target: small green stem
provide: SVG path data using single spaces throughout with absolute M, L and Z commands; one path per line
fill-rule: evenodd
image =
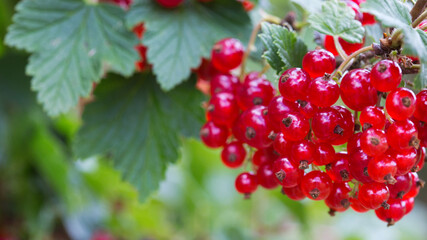
M 415 28 L 416 27 L 425 19 L 427 18 L 427 10 L 425 10 L 418 18 L 413 21 L 412 26 L 413 27 Z
M 338 68 L 334 73 L 332 76 L 332 78 L 336 77 L 337 74 L 340 74 L 347 69 L 347 66 L 349 62 L 360 54 L 364 52 L 370 51 L 374 49 L 373 48 L 372 46 L 367 46 L 363 48 L 362 48 L 355 52 L 354 52 L 350 55 L 344 61 Z
M 245 73 L 246 62 L 255 43 L 257 35 L 261 28 L 261 25 L 264 20 L 263 18 L 257 25 L 256 25 L 252 31 L 248 45 L 243 57 L 241 65 L 241 69 L 240 76 L 241 81 L 244 79 Z
M 411 67 L 411 69 L 420 69 L 421 67 L 421 65 L 419 64 L 413 64 Z
M 335 36 L 333 37 L 334 41 L 335 47 L 337 50 L 339 54 L 344 60 L 348 58 L 348 55 L 347 55 L 339 42 L 339 40 L 338 36 Z

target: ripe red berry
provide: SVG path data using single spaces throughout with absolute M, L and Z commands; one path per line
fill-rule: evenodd
M 228 137 L 228 129 L 225 127 L 217 125 L 211 121 L 209 121 L 201 128 L 200 135 L 202 140 L 205 145 L 211 148 L 216 148 L 220 147 L 224 145 Z
M 213 80 L 213 76 L 214 77 L 221 74 L 213 65 L 211 61 L 203 58 L 202 59 L 200 66 L 196 69 L 193 70 L 197 75 L 199 79 L 202 79 L 206 81 L 210 81 Z
M 395 178 L 397 183 L 389 185 L 388 186 L 390 193 L 390 198 L 398 199 L 402 199 L 404 195 L 410 191 L 411 190 L 412 182 L 412 176 L 409 174 L 404 174 L 406 175 L 396 176 Z
M 313 104 L 320 107 L 328 107 L 333 105 L 338 99 L 340 94 L 339 91 L 339 87 L 336 82 L 328 77 L 322 76 L 324 77 L 319 77 L 314 79 L 309 85 L 308 92 L 308 100 Z
M 387 131 L 387 140 L 389 145 L 396 150 L 400 150 L 407 149 L 414 147 L 418 148 L 419 144 L 418 133 L 414 123 L 408 119 L 403 121 L 398 121 L 391 124 Z
M 376 104 L 378 100 L 378 96 L 377 91 L 371 84 L 370 76 L 370 72 L 364 69 L 356 69 L 350 71 L 343 77 L 340 85 L 340 89 L 341 97 L 344 103 L 350 108 L 354 110 L 359 111 L 363 110 L 366 106 L 372 106 Z
M 371 127 L 377 129 L 383 129 L 385 125 L 386 119 L 384 111 L 378 107 L 374 106 L 371 106 L 367 107 L 361 111 L 359 120 L 364 130 L 371 128 Z
M 415 111 L 415 101 L 416 97 L 414 93 L 410 90 L 405 88 L 398 88 L 390 93 L 387 97 L 385 105 L 388 113 L 393 119 L 398 120 L 403 120 L 407 119 L 413 115 Z
M 392 149 L 390 150 L 390 154 L 396 161 L 397 167 L 397 171 L 396 175 L 403 175 L 408 173 L 414 166 L 417 160 L 417 152 L 415 148 L 408 148 L 410 149 L 399 150 L 399 151 Z
M 347 146 L 347 152 L 350 154 L 355 151 L 359 149 L 360 149 L 360 138 L 362 134 L 362 132 L 361 132 L 353 134 L 350 138 L 349 138 Z
M 333 186 L 330 194 L 326 200 L 325 201 L 326 205 L 330 208 L 330 210 L 329 214 L 333 217 L 335 212 L 342 212 L 346 210 L 350 207 L 350 195 L 351 189 L 348 183 L 333 183 Z
M 268 122 L 267 115 L 268 114 L 267 107 L 263 106 L 255 106 L 243 112 L 239 118 L 236 123 L 236 129 L 233 129 L 233 133 L 241 138 L 240 140 L 255 148 L 265 148 L 271 145 L 272 141 L 269 137 L 270 131 L 271 133 L 271 128 Z
M 397 169 L 397 165 L 394 159 L 390 156 L 386 154 L 383 154 L 383 155 L 375 157 L 371 160 L 369 161 L 368 166 L 368 174 L 371 179 L 377 182 L 381 183 L 394 184 L 397 180 L 393 177 L 396 175 Z
M 379 208 L 375 210 L 375 212 L 378 218 L 383 221 L 387 222 L 389 224 L 386 226 L 391 226 L 393 225 L 401 219 L 406 213 L 406 206 L 404 200 L 396 199 L 390 199 L 387 203 L 391 206 L 387 209 L 383 208 Z
M 350 43 L 346 41 L 341 38 L 340 37 L 338 41 L 346 54 L 349 55 L 354 52 L 358 50 L 363 47 L 364 43 L 364 39 L 362 43 Z M 335 45 L 333 37 L 334 36 L 326 35 L 324 41 L 324 45 L 325 49 L 332 53 L 334 56 L 338 56 L 339 54 L 335 46 Z
M 279 80 L 279 90 L 281 94 L 285 99 L 289 101 L 304 100 L 307 98 L 307 89 L 310 83 L 311 79 L 307 72 L 300 68 L 292 68 L 285 71 L 281 76 Z
M 416 104 L 414 115 L 418 120 L 425 122 L 427 122 L 427 90 L 422 90 L 424 91 L 420 91 L 416 96 Z
M 299 185 L 297 185 L 297 186 L 289 188 L 282 188 L 282 193 L 286 195 L 286 196 L 292 200 L 297 201 L 299 201 L 305 199 L 305 196 L 301 189 Z
M 312 119 L 312 129 L 314 134 L 319 140 L 323 141 L 330 142 L 343 135 L 344 131 L 342 127 L 343 123 L 342 119 L 342 115 L 337 110 L 330 107 L 326 107 L 321 109 L 316 113 Z
M 168 8 L 173 8 L 177 7 L 182 4 L 184 0 L 156 0 L 158 3 L 159 4 L 163 7 Z
M 236 89 L 239 84 L 239 80 L 237 77 L 230 74 L 216 74 L 212 79 L 210 83 L 211 85 L 210 92 L 211 90 L 211 95 L 214 95 L 221 92 L 235 93 Z
M 420 190 L 424 185 L 425 184 L 424 181 L 420 180 L 417 173 L 413 172 L 408 173 L 411 177 L 412 182 L 411 189 L 402 197 L 405 199 L 413 198 L 417 196 Z
M 342 106 L 332 106 L 331 108 L 335 109 L 336 110 L 341 114 L 341 118 L 339 124 L 341 128 L 341 133 L 334 138 L 331 142 L 332 145 L 341 145 L 348 142 L 349 138 L 353 135 L 355 127 L 354 119 L 353 115 L 349 110 Z
M 301 183 L 301 189 L 305 196 L 313 200 L 322 200 L 326 199 L 329 195 L 332 189 L 332 182 L 330 178 L 326 173 L 319 171 L 315 170 L 308 173 L 302 178 Z
M 242 143 L 238 142 L 239 141 L 235 141 L 225 145 L 221 153 L 221 157 L 222 161 L 227 167 L 231 168 L 235 168 L 240 167 L 243 163 L 246 157 L 246 151 Z
M 208 118 L 216 124 L 230 127 L 234 123 L 237 118 L 239 114 L 239 109 L 235 98 L 233 94 L 225 92 L 224 92 L 213 95 L 208 104 L 207 111 Z
M 258 105 L 268 106 L 271 101 L 275 95 L 275 90 L 271 83 L 262 75 L 260 76 L 258 72 L 252 72 L 247 75 L 244 80 L 243 84 L 239 85 L 236 92 L 238 105 L 243 111 L 251 107 Z
M 310 77 L 314 79 L 315 78 L 324 76 L 326 72 L 326 74 L 330 74 L 335 70 L 336 64 L 334 55 L 328 51 L 327 51 L 323 49 L 318 49 L 320 50 L 316 50 L 308 52 L 303 58 L 303 60 L 302 65 L 304 70 L 308 73 Z
M 302 172 L 298 167 L 294 166 L 288 158 L 284 157 L 277 159 L 273 164 L 273 171 L 275 175 L 276 178 L 275 178 L 278 183 L 284 187 L 288 188 L 297 186 L 299 181 L 303 174 L 303 170 Z
M 304 100 L 298 100 L 299 108 L 300 113 L 301 113 L 308 119 L 312 118 L 316 112 L 317 112 L 319 108 L 316 106 L 315 106 L 309 102 Z
M 232 38 L 227 38 L 221 40 L 214 45 L 211 56 L 212 63 L 216 68 L 222 72 L 226 73 L 233 69 L 238 67 L 241 63 L 243 58 L 244 52 L 244 47 L 240 41 L 236 39 Z M 181 1 L 183 0 L 178 0 Z
M 252 1 L 246 0 L 242 0 L 241 3 L 242 1 L 242 5 L 246 12 L 247 12 L 251 11 L 254 7 L 255 6 L 254 3 L 250 2 Z
M 274 149 L 271 147 L 267 147 L 269 148 L 259 149 L 256 151 L 255 152 L 252 158 L 252 162 L 254 166 L 259 166 L 266 163 L 271 163 L 275 161 L 279 156 L 275 154 Z
M 409 214 L 413 209 L 414 208 L 415 200 L 414 198 L 410 198 L 406 199 L 403 199 L 403 203 L 401 204 L 405 204 L 406 211 L 405 215 Z
M 331 144 L 325 143 L 319 143 L 318 145 L 317 143 L 315 147 L 316 151 L 316 157 L 313 162 L 315 165 L 320 166 L 329 164 L 335 161 L 335 150 Z
M 315 145 L 311 141 L 305 140 L 300 140 L 300 141 L 293 143 L 292 147 L 291 148 L 291 162 L 300 169 L 307 169 L 309 166 L 314 160 L 316 156 L 316 149 Z
M 248 172 L 244 172 L 237 176 L 236 180 L 235 181 L 235 187 L 238 192 L 242 194 L 245 194 L 245 198 L 247 198 L 254 192 L 255 192 L 258 186 L 258 180 L 256 175 L 252 173 Z
M 332 181 L 337 182 L 346 182 L 350 181 L 353 177 L 351 176 L 349 167 L 348 154 L 344 152 L 339 152 L 341 153 L 336 153 L 334 162 L 327 165 L 326 166 L 326 172 L 332 180 Z
M 280 128 L 281 122 L 285 115 L 288 113 L 298 112 L 299 111 L 298 106 L 295 102 L 290 102 L 286 100 L 281 96 L 275 96 L 271 101 L 268 107 L 268 116 L 269 122 L 275 132 L 280 132 Z
M 358 198 L 350 198 L 351 205 L 350 206 L 353 210 L 357 212 L 362 213 L 369 211 L 370 209 L 367 208 L 363 206 Z
M 272 163 L 267 163 L 260 165 L 257 171 L 258 184 L 267 189 L 271 189 L 275 188 L 279 185 L 276 179 L 276 177 L 275 172 L 274 172 Z
M 390 195 L 388 187 L 384 184 L 380 183 L 373 182 L 375 183 L 369 183 L 359 186 L 358 198 L 361 204 L 365 207 L 369 209 L 377 209 L 381 207 L 382 206 L 387 208 L 388 206 L 387 202 L 389 198 Z
M 291 148 L 293 143 L 287 140 L 286 140 L 283 134 L 284 133 L 280 133 L 276 135 L 273 144 L 273 146 L 276 152 L 280 154 L 280 156 L 285 157 L 291 156 L 290 155 Z
M 369 156 L 379 156 L 386 152 L 389 147 L 387 140 L 386 133 L 382 130 L 372 128 L 363 132 L 360 138 L 361 149 Z
M 281 122 L 281 131 L 286 139 L 291 141 L 295 141 L 302 140 L 308 133 L 310 129 L 310 125 L 308 119 L 306 119 L 301 113 L 295 112 L 297 113 L 288 113 L 284 115 L 284 117 Z
M 371 77 L 370 75 L 372 85 L 379 91 L 384 92 L 388 92 L 393 90 L 397 88 L 401 81 L 402 77 L 402 73 L 401 69 L 397 63 L 393 61 L 385 59 L 387 60 L 382 60 L 375 64 L 371 71 Z
M 353 152 L 349 154 L 349 170 L 351 175 L 357 180 L 362 183 L 370 183 L 374 181 L 369 177 L 368 172 L 368 164 L 371 160 L 373 158 L 366 155 L 360 148 L 353 151 Z

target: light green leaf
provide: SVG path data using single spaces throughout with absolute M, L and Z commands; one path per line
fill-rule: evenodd
M 178 152 L 180 145 L 180 134 L 187 136 L 197 136 L 204 118 L 203 109 L 199 106 L 203 99 L 202 94 L 194 89 L 194 83 L 185 84 L 167 93 L 163 92 L 158 86 L 153 76 L 145 74 L 142 78 L 138 76 L 131 79 L 113 78 L 105 80 L 96 88 L 95 95 L 97 100 L 87 106 L 83 118 L 84 125 L 78 133 L 74 143 L 74 151 L 78 157 L 84 158 L 99 154 L 109 154 L 114 161 L 115 168 L 121 172 L 124 179 L 130 182 L 138 189 L 141 199 L 146 199 L 150 193 L 156 189 L 163 178 L 167 165 L 176 161 L 178 157 Z
M 262 41 L 263 42 L 266 49 L 266 50 L 263 55 L 263 56 L 267 61 L 273 69 L 275 69 L 278 73 L 282 68 L 284 64 L 281 59 L 278 53 L 279 50 L 277 45 L 274 44 L 274 36 L 275 34 L 276 36 L 279 31 L 283 31 L 284 28 L 278 25 L 263 23 L 262 26 L 262 34 L 259 35 L 259 37 Z
M 136 0 L 128 15 L 128 24 L 130 28 L 140 22 L 145 22 L 146 32 L 143 39 L 143 43 L 148 47 L 147 56 L 149 62 L 153 64 L 153 70 L 157 77 L 158 82 L 164 90 L 170 90 L 188 78 L 191 73 L 191 69 L 199 66 L 203 57 L 209 58 L 213 44 L 224 37 L 233 37 L 241 39 L 248 39 L 251 31 L 251 22 L 247 14 L 243 9 L 240 3 L 236 1 L 224 0 L 216 0 L 209 3 L 201 3 L 197 1 L 187 1 L 182 5 L 175 9 L 166 9 L 159 6 L 155 1 L 149 0 Z
M 398 0 L 386 0 L 388 1 L 380 0 L 367 0 L 366 2 L 361 4 L 361 11 L 370 13 L 374 15 L 384 26 L 389 27 L 396 27 L 400 28 L 405 27 L 411 24 L 411 17 L 409 13 L 409 9 L 407 7 L 402 1 Z
M 322 0 L 291 0 L 293 3 L 299 6 L 303 9 L 311 13 L 313 13 L 317 12 L 321 10 L 322 2 Z
M 344 3 L 336 0 L 328 1 L 323 3 L 321 11 L 310 15 L 308 21 L 314 29 L 321 33 L 328 35 L 336 36 L 340 37 L 346 41 L 351 43 L 355 43 L 362 42 L 364 35 L 364 29 L 359 21 L 355 20 L 355 14 L 353 10 Z
M 99 80 L 103 74 L 102 67 L 106 65 L 113 71 L 128 76 L 134 71 L 134 62 L 138 59 L 138 55 L 133 48 L 137 43 L 137 37 L 124 27 L 124 11 L 118 7 L 110 4 L 89 5 L 80 0 L 23 0 L 17 7 L 17 12 L 13 19 L 13 24 L 9 29 L 6 39 L 6 44 L 34 53 L 27 68 L 27 73 L 34 76 L 32 84 L 34 90 L 38 91 L 38 99 L 50 115 L 57 115 L 67 111 L 77 104 L 79 97 L 87 96 L 92 88 L 92 83 Z

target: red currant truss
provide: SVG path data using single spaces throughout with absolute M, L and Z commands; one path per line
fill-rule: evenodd
M 270 102 L 273 98 L 275 96 L 276 92 L 274 88 L 270 82 L 266 78 L 266 77 L 258 72 L 250 72 L 245 78 L 243 84 L 239 85 L 237 89 L 237 101 L 239 106 L 243 111 L 251 107 L 258 105 L 268 106 Z
M 327 107 L 331 106 L 338 100 L 340 93 L 339 86 L 335 81 L 330 78 L 330 75 L 323 75 L 325 76 L 315 78 L 310 84 L 308 90 L 308 98 L 309 102 L 319 107 Z
M 397 199 L 402 199 L 404 195 L 410 191 L 412 186 L 412 177 L 409 173 L 404 175 L 398 176 L 395 177 L 396 181 L 396 183 L 388 186 L 390 193 L 390 198 Z
M 286 139 L 292 141 L 298 141 L 303 139 L 307 135 L 310 130 L 310 125 L 309 120 L 300 113 L 287 113 L 289 114 L 285 114 L 281 122 L 281 131 Z
M 308 52 L 303 58 L 303 60 L 302 65 L 304 70 L 308 73 L 311 78 L 315 78 L 324 76 L 326 74 L 330 74 L 335 70 L 336 64 L 335 58 L 333 54 L 330 52 L 323 49 L 318 49 L 320 50 L 316 50 Z
M 397 150 L 401 150 L 408 149 L 413 147 L 418 148 L 421 141 L 418 138 L 418 133 L 417 129 L 415 125 L 412 121 L 408 120 L 402 121 L 397 121 L 390 125 L 387 130 L 387 139 L 388 143 L 393 149 Z
M 229 133 L 227 128 L 219 125 L 217 125 L 211 121 L 209 121 L 201 128 L 200 135 L 202 140 L 205 145 L 211 148 L 218 148 L 224 145 L 225 144 L 228 137 Z
M 239 113 L 239 109 L 235 98 L 233 94 L 225 92 L 224 92 L 213 95 L 208 104 L 207 111 L 208 118 L 216 124 L 231 127 L 232 125 L 238 117 Z
M 362 150 L 369 156 L 379 156 L 383 154 L 388 150 L 389 146 L 387 139 L 386 133 L 382 130 L 371 128 L 363 132 L 360 138 L 360 145 Z
M 378 96 L 377 91 L 371 84 L 370 76 L 370 72 L 364 69 L 355 69 L 357 70 L 352 70 L 345 74 L 341 81 L 340 88 L 341 97 L 344 103 L 350 108 L 356 111 L 362 111 L 365 107 L 370 106 L 374 106 L 378 100 Z
M 348 154 L 344 152 L 339 152 L 341 153 L 336 153 L 334 162 L 326 165 L 326 172 L 332 180 L 332 181 L 337 182 L 346 182 L 351 181 L 353 177 L 351 176 L 349 167 Z
M 276 188 L 279 184 L 277 181 L 277 178 L 273 168 L 273 163 L 265 163 L 260 166 L 259 167 L 257 171 L 257 176 L 259 184 L 260 185 L 264 188 L 267 189 L 272 189 Z
M 241 143 L 237 141 L 233 141 L 225 145 L 221 153 L 221 157 L 222 161 L 227 167 L 232 168 L 236 168 L 241 167 L 246 157 L 246 151 L 242 143 Z
M 313 162 L 316 157 L 316 149 L 315 144 L 310 141 L 306 140 L 300 140 L 300 141 L 293 143 L 292 147 L 291 148 L 291 162 L 300 169 L 302 170 L 307 169 L 312 162 Z
M 384 112 L 381 108 L 374 106 L 370 106 L 363 109 L 360 114 L 359 120 L 363 130 L 366 130 L 370 128 L 381 129 L 383 129 L 385 125 L 386 121 L 385 113 Z
M 313 200 L 325 200 L 329 195 L 332 189 L 332 181 L 328 175 L 324 172 L 316 170 L 308 173 L 302 178 L 301 183 L 301 189 L 305 196 Z
M 396 175 L 397 169 L 397 165 L 395 160 L 391 156 L 387 154 L 383 154 L 383 155 L 376 157 L 373 158 L 368 164 L 368 174 L 371 179 L 379 183 L 395 184 L 397 180 L 393 177 Z
M 305 199 L 306 197 L 302 191 L 299 185 L 297 185 L 297 186 L 289 188 L 282 187 L 282 193 L 288 197 L 290 199 L 295 201 L 299 201 Z
M 330 194 L 326 200 L 325 201 L 326 205 L 330 208 L 329 214 L 332 216 L 335 216 L 335 212 L 343 212 L 347 210 L 350 206 L 351 202 L 350 201 L 350 194 L 351 190 L 352 190 L 348 184 L 349 183 L 333 183 L 333 186 Z
M 236 189 L 239 193 L 244 194 L 246 199 L 250 197 L 251 194 L 257 190 L 258 186 L 258 179 L 256 175 L 250 172 L 244 172 L 237 176 L 236 180 L 235 181 L 235 187 Z
M 291 102 L 286 100 L 281 96 L 275 96 L 271 101 L 268 107 L 268 116 L 269 122 L 271 126 L 275 132 L 280 132 L 280 129 L 281 121 L 287 113 L 294 113 L 299 111 L 298 104 L 294 102 Z
M 404 120 L 410 118 L 414 114 L 416 105 L 416 97 L 414 93 L 410 90 L 405 88 L 399 88 L 389 93 L 387 97 L 385 106 L 388 113 L 394 120 Z
M 414 115 L 417 119 L 426 123 L 427 121 L 427 90 L 421 90 L 416 96 L 416 103 Z
M 239 85 L 239 80 L 237 77 L 230 74 L 216 74 L 212 79 L 210 83 L 211 87 L 210 89 L 211 93 L 211 95 L 214 95 L 218 93 L 225 92 L 231 93 L 235 93 L 238 85 Z
M 307 89 L 311 81 L 309 74 L 301 68 L 292 68 L 285 71 L 281 76 L 279 80 L 279 90 L 281 94 L 285 99 L 289 101 L 304 100 L 307 98 Z
M 175 8 L 182 4 L 185 1 L 183 0 L 155 0 L 159 3 L 158 4 L 165 8 Z
M 358 199 L 363 206 L 368 209 L 377 209 L 381 207 L 385 208 L 389 208 L 389 205 L 387 203 L 388 200 L 390 195 L 388 187 L 384 184 L 380 183 L 373 182 L 375 183 L 370 183 L 364 184 L 359 186 Z
M 294 166 L 288 158 L 284 157 L 277 159 L 273 164 L 273 171 L 276 178 L 275 178 L 277 182 L 281 185 L 286 188 L 294 187 L 298 186 L 298 184 L 300 180 L 303 175 L 303 171 L 297 168 L 299 167 Z
M 370 75 L 372 85 L 379 91 L 384 92 L 388 92 L 393 90 L 397 88 L 400 83 L 402 79 L 402 70 L 396 62 L 389 60 L 382 60 L 375 64 L 371 71 L 371 77 Z
M 244 53 L 244 47 L 240 41 L 236 39 L 232 38 L 228 38 L 221 40 L 214 45 L 212 50 L 211 59 L 212 63 L 216 68 L 222 72 L 226 73 L 233 69 L 237 68 L 242 62 L 243 57 Z
M 388 223 L 387 226 L 391 226 L 393 225 L 405 216 L 406 212 L 406 204 L 405 200 L 397 199 L 389 199 L 388 203 L 390 207 L 386 209 L 384 208 L 379 208 L 374 211 L 379 219 Z

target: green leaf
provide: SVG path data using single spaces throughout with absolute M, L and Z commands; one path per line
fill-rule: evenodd
M 92 83 L 99 80 L 103 73 L 103 66 L 108 66 L 112 71 L 129 76 L 134 70 L 134 62 L 138 59 L 138 55 L 133 48 L 137 43 L 137 37 L 125 28 L 124 23 L 125 12 L 118 7 L 110 4 L 89 5 L 80 0 L 25 0 L 16 6 L 17 12 L 13 18 L 13 24 L 9 29 L 6 39 L 6 44 L 34 53 L 31 57 L 27 69 L 27 73 L 33 76 L 32 85 L 33 89 L 38 91 L 38 99 L 50 115 L 57 115 L 67 111 L 77 104 L 79 97 L 87 96 L 92 88 Z
M 131 79 L 113 78 L 104 80 L 96 89 L 95 94 L 97 100 L 87 106 L 83 118 L 84 125 L 78 133 L 74 143 L 74 152 L 78 157 L 85 158 L 99 154 L 110 154 L 114 162 L 115 167 L 122 173 L 124 179 L 135 185 L 140 194 L 141 199 L 146 199 L 151 192 L 157 188 L 164 175 L 165 170 L 168 164 L 176 161 L 178 157 L 178 150 L 180 146 L 180 134 L 187 136 L 197 136 L 204 118 L 203 109 L 199 106 L 203 99 L 202 94 L 195 90 L 193 82 L 182 85 L 167 93 L 163 92 L 157 85 L 153 76 L 145 74 L 142 78 L 138 76 Z
M 321 0 L 291 0 L 293 3 L 299 6 L 303 9 L 311 13 L 313 13 L 317 12 L 321 10 L 322 2 Z
M 354 11 L 343 2 L 334 0 L 332 1 L 327 1 L 323 3 L 321 11 L 310 15 L 308 21 L 314 29 L 321 33 L 328 35 L 336 36 L 340 37 L 346 41 L 351 43 L 362 42 L 364 35 L 364 29 L 359 21 L 355 20 L 355 15 Z
M 284 70 L 294 67 L 301 67 L 302 63 L 302 59 L 307 52 L 307 47 L 301 39 L 297 37 L 296 33 L 278 25 L 263 23 L 262 26 L 262 31 L 263 33 L 259 35 L 265 46 L 266 50 L 263 56 L 268 62 L 276 71 L 278 73 Z
M 132 7 L 128 15 L 128 24 L 130 28 L 140 22 L 145 22 L 146 32 L 143 39 L 143 43 L 148 47 L 147 56 L 149 62 L 153 64 L 153 71 L 157 75 L 157 79 L 161 86 L 165 90 L 170 90 L 185 80 L 190 76 L 192 68 L 196 68 L 200 65 L 202 57 L 209 58 L 213 44 L 224 37 L 233 37 L 241 39 L 248 39 L 251 31 L 251 23 L 247 14 L 243 9 L 240 3 L 236 1 L 224 0 L 217 0 L 210 3 L 202 3 L 195 1 L 186 1 L 181 7 L 174 9 L 166 9 L 159 6 L 155 1 L 149 0 L 137 0 Z
M 405 27 L 411 24 L 411 17 L 409 13 L 409 9 L 407 7 L 402 1 L 398 0 L 386 0 L 388 1 L 380 0 L 367 0 L 366 2 L 361 4 L 361 11 L 370 13 L 374 15 L 384 26 L 389 27 L 398 27 L 400 28 Z

